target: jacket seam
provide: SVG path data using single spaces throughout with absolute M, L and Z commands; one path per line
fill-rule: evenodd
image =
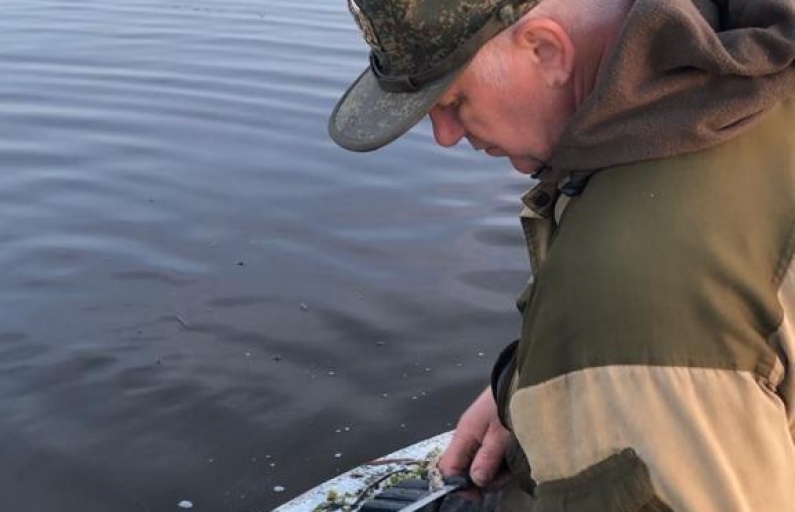
M 793 221 L 789 230 L 789 234 L 784 245 L 784 252 L 776 268 L 773 279 L 773 283 L 776 290 L 779 290 L 783 283 L 784 278 L 787 272 L 792 265 L 795 264 L 795 221 Z

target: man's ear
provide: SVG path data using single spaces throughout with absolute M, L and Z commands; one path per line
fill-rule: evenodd
M 575 57 L 575 51 L 573 42 L 567 31 L 558 23 L 548 18 L 532 18 L 519 21 L 515 26 L 511 35 L 513 44 L 526 55 L 539 70 L 546 84 L 551 87 L 559 87 L 565 84 L 572 75 Z

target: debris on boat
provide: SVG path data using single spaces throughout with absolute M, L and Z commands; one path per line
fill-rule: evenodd
M 355 512 L 363 502 L 387 488 L 392 487 L 405 480 L 420 479 L 430 479 L 432 472 L 434 480 L 441 482 L 441 473 L 436 466 L 441 455 L 441 449 L 434 449 L 423 459 L 400 458 L 396 459 L 377 459 L 362 466 L 379 469 L 368 473 L 364 478 L 365 484 L 362 491 L 343 493 L 335 489 L 328 490 L 325 501 L 316 507 L 312 512 Z

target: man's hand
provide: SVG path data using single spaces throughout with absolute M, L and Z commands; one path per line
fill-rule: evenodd
M 498 483 L 505 453 L 511 441 L 511 435 L 501 424 L 498 415 L 497 408 L 490 390 L 487 388 L 461 416 L 451 443 L 440 460 L 439 467 L 444 475 L 457 475 L 469 473 L 475 484 L 482 488 L 490 487 Z

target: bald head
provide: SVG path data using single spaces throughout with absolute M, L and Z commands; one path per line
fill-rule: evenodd
M 546 18 L 554 20 L 573 33 L 592 30 L 607 25 L 612 25 L 622 20 L 635 0 L 544 0 L 541 4 L 525 15 L 523 19 Z

